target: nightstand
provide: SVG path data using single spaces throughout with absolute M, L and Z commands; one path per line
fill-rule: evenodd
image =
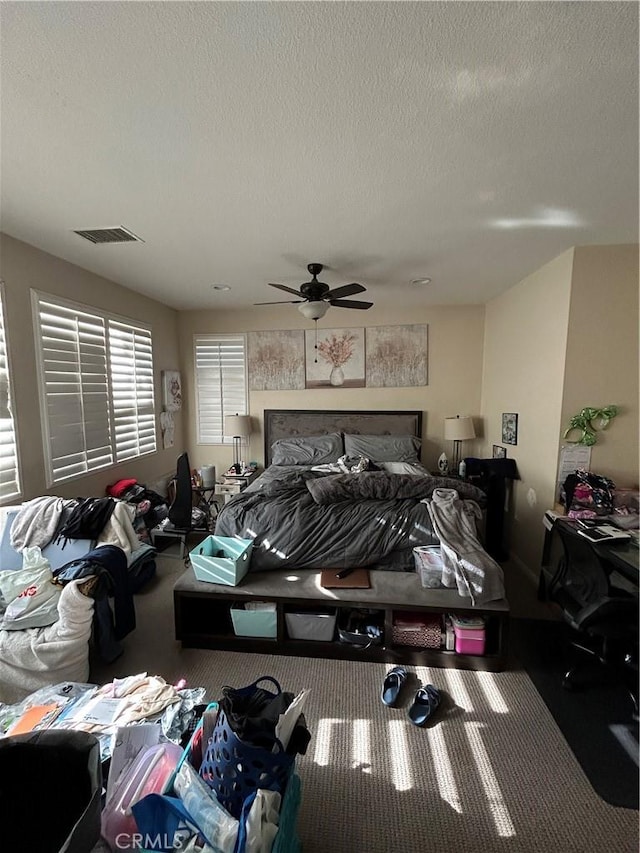
M 258 477 L 259 473 L 257 470 L 246 474 L 234 476 L 229 475 L 225 475 L 222 482 L 216 484 L 216 493 L 225 495 L 225 503 L 234 496 L 241 493 L 252 482 Z

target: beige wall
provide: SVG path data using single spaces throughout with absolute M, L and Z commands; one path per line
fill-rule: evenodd
M 333 309 L 319 323 L 319 328 L 426 323 L 429 327 L 429 385 L 424 387 L 377 389 L 321 389 L 273 392 L 250 392 L 249 410 L 260 430 L 251 437 L 250 458 L 264 464 L 262 417 L 265 408 L 312 409 L 418 409 L 423 411 L 423 460 L 428 467 L 434 467 L 438 456 L 445 446 L 443 438 L 444 418 L 456 414 L 470 414 L 476 417 L 476 431 L 481 434 L 482 426 L 479 418 L 484 327 L 484 306 L 436 307 L 383 309 L 375 307 L 365 313 Z M 186 441 L 192 467 L 213 463 L 220 471 L 232 462 L 231 447 L 219 445 L 196 445 L 195 397 L 193 382 L 193 336 L 197 333 L 235 333 L 266 329 L 313 329 L 313 323 L 304 319 L 292 304 L 276 308 L 262 307 L 239 311 L 181 312 L 179 316 L 181 366 L 184 376 Z M 474 451 L 474 442 L 467 442 L 465 452 L 470 456 Z
M 571 417 L 586 407 L 600 407 L 610 404 L 618 405 L 619 413 L 606 430 L 598 433 L 597 442 L 592 449 L 591 470 L 609 477 L 619 486 L 638 486 L 639 402 L 638 300 L 639 288 L 638 245 L 633 245 L 576 247 L 573 269 L 562 414 L 562 435 Z
M 541 518 L 545 509 L 553 506 L 564 378 L 571 281 L 574 253 L 571 249 L 487 304 L 481 413 L 487 426 L 486 441 L 483 455 L 492 456 L 492 444 L 501 444 L 501 416 L 504 411 L 519 414 L 517 446 L 507 446 L 507 456 L 516 460 L 521 479 L 513 487 L 513 515 L 510 533 L 511 556 L 535 572 L 540 564 L 543 533 Z
M 83 477 L 47 489 L 44 463 L 31 300 L 31 288 L 63 297 L 150 324 L 153 331 L 156 410 L 161 410 L 161 370 L 178 368 L 177 312 L 119 285 L 5 235 L 0 235 L 0 272 L 5 284 L 6 304 L 6 320 L 17 424 L 23 497 L 27 499 L 44 494 L 57 494 L 64 497 L 102 495 L 106 485 L 123 476 L 132 477 L 150 485 L 165 473 L 175 471 L 176 455 L 183 442 L 181 421 L 177 421 L 175 447 Z M 95 251 L 121 251 L 123 247 L 98 246 Z M 162 446 L 158 428 L 158 447 Z

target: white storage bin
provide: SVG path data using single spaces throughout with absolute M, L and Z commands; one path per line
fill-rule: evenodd
M 421 583 L 424 588 L 442 588 L 442 579 L 443 563 L 440 546 L 419 546 L 413 548 L 414 559 L 415 567 L 421 578 Z
M 291 639 L 307 640 L 328 642 L 334 639 L 336 619 L 336 612 L 318 612 L 285 613 L 285 618 L 288 634 Z

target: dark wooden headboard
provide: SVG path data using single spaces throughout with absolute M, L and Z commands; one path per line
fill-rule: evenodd
M 397 411 L 311 410 L 274 410 L 264 409 L 264 452 L 265 466 L 271 465 L 271 446 L 275 440 L 292 436 L 319 435 L 339 432 L 344 433 L 370 435 L 411 435 L 422 438 L 422 411 L 413 410 Z

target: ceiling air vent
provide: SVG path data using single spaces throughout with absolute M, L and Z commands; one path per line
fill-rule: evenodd
M 130 242 L 145 242 L 134 234 L 123 227 L 116 227 L 112 228 L 81 230 L 74 230 L 75 233 L 94 244 L 119 243 Z

